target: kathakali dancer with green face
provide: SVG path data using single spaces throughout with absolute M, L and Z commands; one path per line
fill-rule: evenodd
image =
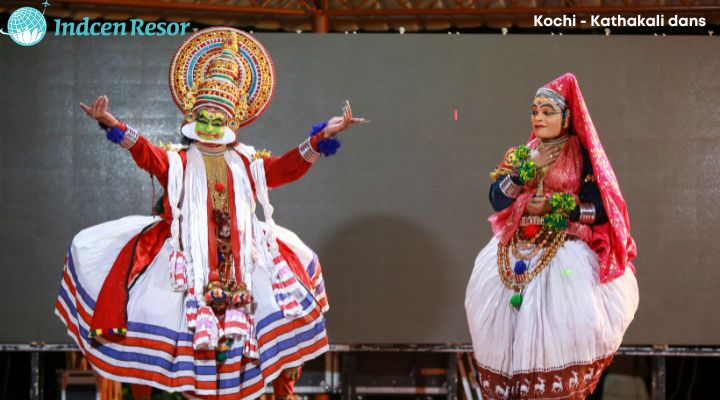
M 97 373 L 114 380 L 135 384 L 134 389 L 149 386 L 195 398 L 256 398 L 273 382 L 276 396 L 290 398 L 302 364 L 329 349 L 323 316 L 328 306 L 318 257 L 296 235 L 274 223 L 267 191 L 301 178 L 321 155 L 333 155 L 340 145 L 335 136 L 352 124 L 366 121 L 353 116 L 348 102 L 343 108 L 343 115 L 312 127 L 310 134 L 299 146 L 278 157 L 239 142 L 238 129 L 256 120 L 268 107 L 275 88 L 275 71 L 269 54 L 257 40 L 243 31 L 225 27 L 202 30 L 188 38 L 174 55 L 169 72 L 172 96 L 186 117 L 182 130 L 185 145 L 160 148 L 108 112 L 108 97 L 98 97 L 91 106 L 80 106 L 106 130 L 107 138 L 128 150 L 138 166 L 152 174 L 165 188 L 159 217 L 131 216 L 82 230 L 73 240 L 67 256 L 56 312 Z

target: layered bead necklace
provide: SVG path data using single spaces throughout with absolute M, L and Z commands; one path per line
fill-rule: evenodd
M 563 246 L 566 239 L 566 232 L 549 229 L 543 226 L 531 238 L 522 238 L 521 229 L 517 230 L 507 245 L 499 244 L 497 255 L 499 275 L 504 285 L 514 292 L 510 299 L 509 305 L 517 309 L 521 307 L 523 300 L 523 292 L 526 286 L 541 272 L 547 267 L 555 256 L 559 248 Z M 549 168 L 549 164 L 538 170 L 536 196 L 544 196 L 543 180 Z M 554 139 L 541 141 L 538 147 L 555 146 L 561 146 L 570 138 L 567 134 Z M 542 251 L 540 257 L 534 268 L 530 269 L 529 263 Z M 511 268 L 509 255 L 510 251 L 516 261 Z
M 499 244 L 497 254 L 499 274 L 504 285 L 515 293 L 510 298 L 510 305 L 518 310 L 523 303 L 523 292 L 526 286 L 541 272 L 548 266 L 566 239 L 566 233 L 562 231 L 553 231 L 543 227 L 530 241 L 521 239 L 519 229 L 515 234 L 508 245 Z M 529 262 L 542 250 L 539 260 L 530 271 Z M 509 253 L 511 249 L 516 260 L 513 267 L 511 267 Z

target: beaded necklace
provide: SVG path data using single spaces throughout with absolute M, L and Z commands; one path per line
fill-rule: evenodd
M 531 240 L 523 240 L 518 229 L 508 245 L 498 244 L 498 251 L 497 255 L 499 275 L 504 285 L 515 293 L 510 298 L 510 305 L 519 310 L 523 300 L 522 292 L 529 283 L 543 270 L 548 266 L 566 239 L 566 233 L 562 231 L 552 231 L 543 227 Z M 541 250 L 542 252 L 539 260 L 533 269 L 529 271 L 529 263 Z M 510 249 L 517 260 L 511 269 L 509 254 Z M 541 243 L 536 243 L 539 239 Z
M 561 136 L 551 139 L 543 140 L 542 138 L 540 141 L 542 145 L 557 145 L 562 144 L 568 141 L 570 137 L 570 134 L 566 133 Z

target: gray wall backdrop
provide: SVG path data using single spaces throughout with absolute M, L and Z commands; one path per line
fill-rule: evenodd
M 636 261 L 641 297 L 639 310 L 624 343 L 720 345 L 718 248 L 720 172 L 720 43 L 717 37 L 520 36 L 478 35 L 328 35 L 258 34 L 274 58 L 278 75 L 277 94 L 267 114 L 240 133 L 244 142 L 281 153 L 303 140 L 312 124 L 339 113 L 342 100 L 351 99 L 355 113 L 374 122 L 343 133 L 343 148 L 334 159 L 322 159 L 300 182 L 272 191 L 277 221 L 298 233 L 321 256 L 331 303 L 328 324 L 331 342 L 436 343 L 469 341 L 463 306 L 464 292 L 476 255 L 489 239 L 488 173 L 509 146 L 523 143 L 529 132 L 529 104 L 537 87 L 569 70 L 577 74 L 592 115 L 626 197 L 640 254 Z M 26 49 L 0 37 L 0 316 L 0 342 L 69 341 L 53 312 L 66 247 L 75 233 L 85 227 L 131 214 L 148 214 L 151 204 L 151 182 L 123 149 L 111 144 L 77 105 L 104 93 L 110 97 L 110 110 L 155 141 L 178 141 L 181 116 L 170 99 L 167 83 L 168 61 L 182 38 L 59 38 L 48 36 L 38 45 Z

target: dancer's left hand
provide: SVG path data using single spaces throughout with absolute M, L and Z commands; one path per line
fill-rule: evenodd
M 526 210 L 529 215 L 538 216 L 543 216 L 551 212 L 552 208 L 550 205 L 549 199 L 545 197 L 532 197 L 528 202 L 526 206 Z
M 320 134 L 325 138 L 331 138 L 348 128 L 352 124 L 368 123 L 369 121 L 363 118 L 352 117 L 352 110 L 349 101 L 346 100 L 342 109 L 343 111 L 343 116 L 336 116 L 330 119 L 327 125 Z

